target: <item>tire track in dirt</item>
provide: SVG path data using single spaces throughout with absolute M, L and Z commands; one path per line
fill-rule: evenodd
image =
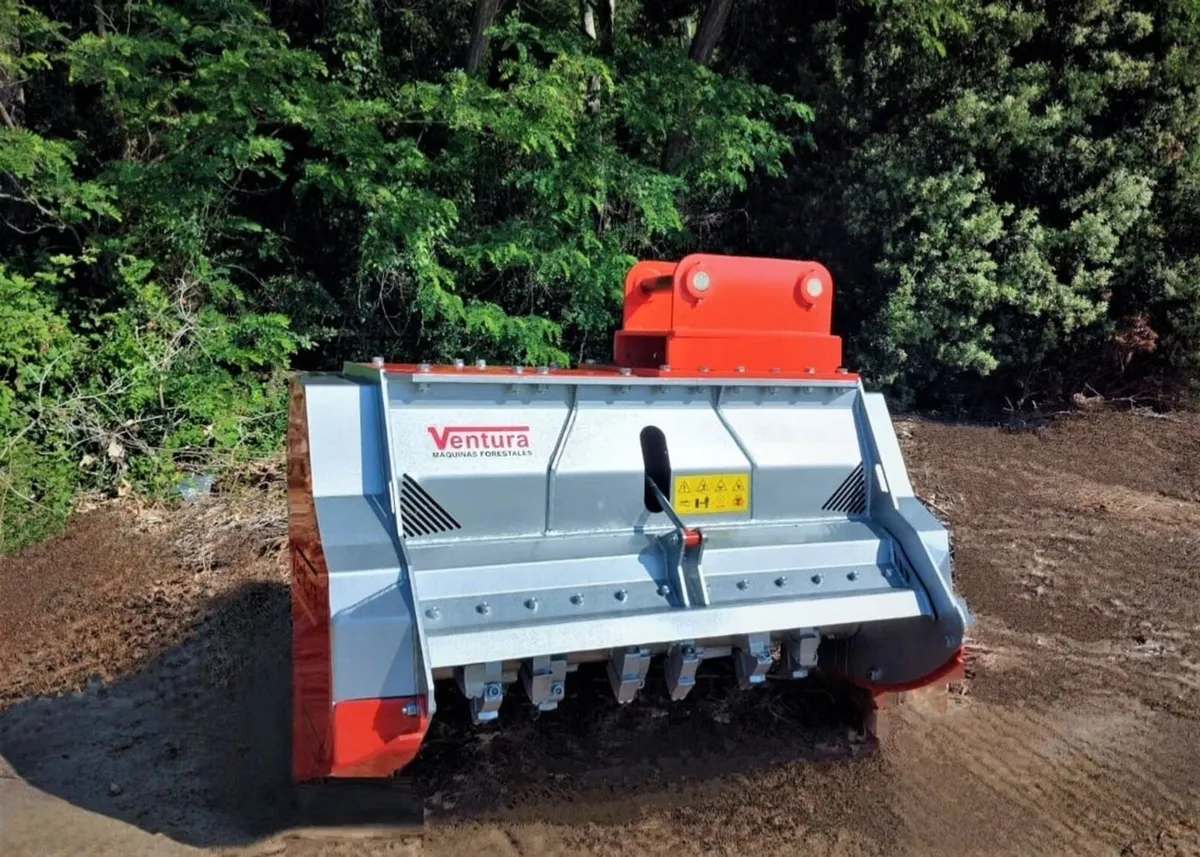
M 1031 711 L 974 703 L 942 718 L 909 712 L 899 715 L 902 725 L 889 751 L 897 780 L 900 819 L 904 820 L 906 845 L 915 853 L 1109 854 L 1153 830 L 1196 819 L 1200 790 L 1186 772 L 1200 764 L 1200 750 L 1167 762 L 1156 751 L 1156 737 L 1171 735 L 1173 747 L 1189 747 L 1188 733 L 1195 724 L 1170 721 L 1132 705 L 1120 710 L 1109 699 L 1083 700 L 1075 711 Z M 938 757 L 943 761 L 933 766 L 928 760 Z

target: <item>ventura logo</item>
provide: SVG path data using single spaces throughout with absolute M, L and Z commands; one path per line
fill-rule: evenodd
M 532 455 L 530 431 L 529 426 L 448 426 L 440 428 L 431 425 L 427 429 L 436 447 L 433 457 L 507 457 Z

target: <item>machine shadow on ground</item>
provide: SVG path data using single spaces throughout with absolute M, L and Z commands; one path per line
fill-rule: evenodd
M 105 685 L 95 681 L 82 693 L 23 701 L 0 715 L 0 755 L 32 786 L 83 808 L 195 846 L 241 846 L 290 829 L 297 821 L 289 777 L 290 719 L 290 655 L 289 592 L 282 583 L 254 582 L 212 602 L 196 632 L 127 677 Z M 478 729 L 471 724 L 468 707 L 451 683 L 438 683 L 439 711 L 422 752 L 406 777 L 429 808 L 429 818 L 480 819 L 518 809 L 522 818 L 558 822 L 564 802 L 572 804 L 572 817 L 602 823 L 622 823 L 601 797 L 604 793 L 633 791 L 655 803 L 680 801 L 722 778 L 802 760 L 824 760 L 851 765 L 873 748 L 856 736 L 856 714 L 838 694 L 814 681 L 779 682 L 749 691 L 738 691 L 728 662 L 706 662 L 693 695 L 683 702 L 669 702 L 657 663 L 638 702 L 620 708 L 613 699 L 602 663 L 584 665 L 568 678 L 568 696 L 557 710 L 536 716 L 517 685 L 505 702 L 499 724 Z M 386 805 L 381 805 L 379 823 L 388 822 Z

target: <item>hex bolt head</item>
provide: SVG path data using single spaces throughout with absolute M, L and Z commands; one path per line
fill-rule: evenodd
M 576 606 L 580 606 L 584 603 L 584 599 L 582 594 L 576 593 L 570 597 L 571 603 Z
M 490 613 L 490 607 L 487 602 L 483 602 L 476 606 L 477 612 L 482 615 L 486 615 Z
M 532 611 L 537 611 L 539 607 L 538 599 L 534 598 L 530 598 L 525 600 L 524 604 L 526 608 Z
M 700 366 L 698 370 L 702 373 L 708 373 L 711 369 L 707 366 Z
M 662 597 L 666 597 L 670 595 L 671 591 L 671 587 L 665 584 L 660 584 L 657 589 L 657 594 Z
M 749 585 L 749 580 L 742 580 L 738 581 L 736 585 L 739 590 L 744 591 L 748 589 Z
M 615 597 L 619 602 L 623 602 L 627 600 L 628 596 L 628 592 L 624 589 L 620 589 L 615 592 Z
M 563 697 L 565 694 L 565 688 L 562 682 L 552 682 L 550 689 L 550 694 L 555 697 Z
M 782 588 L 786 586 L 788 581 L 786 576 L 781 576 L 775 579 L 775 585 Z
M 503 693 L 501 685 L 499 683 L 491 682 L 484 685 L 483 691 L 485 700 L 495 700 L 500 698 Z
M 823 580 L 823 576 L 820 573 L 812 575 L 811 580 L 813 584 L 818 585 L 822 584 Z
M 735 368 L 735 372 L 738 373 L 745 373 L 746 370 L 745 366 L 736 366 Z
M 805 369 L 806 373 L 807 374 L 816 374 L 816 369 L 813 367 L 809 367 Z
M 404 715 L 411 718 L 419 716 L 420 708 L 416 702 L 409 702 L 404 705 L 403 711 Z
M 860 574 L 856 571 L 852 570 L 847 573 L 847 579 L 852 582 L 857 580 Z
M 440 609 L 436 607 L 429 607 L 425 612 L 425 616 L 431 619 L 436 620 L 440 617 Z

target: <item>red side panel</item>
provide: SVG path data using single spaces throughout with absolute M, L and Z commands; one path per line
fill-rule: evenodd
M 328 571 L 320 540 L 312 491 L 312 481 L 305 388 L 297 382 L 292 387 L 290 400 L 287 463 L 290 554 L 291 558 L 292 676 L 292 770 L 294 779 L 301 782 L 327 776 L 330 771 L 332 744 L 331 704 L 332 690 L 328 587 Z
M 343 701 L 332 704 L 332 662 L 328 570 L 320 539 L 313 492 L 305 387 L 297 382 L 292 388 L 290 399 L 287 467 L 291 569 L 292 659 L 292 772 L 294 781 L 302 782 L 331 777 L 389 777 L 405 766 L 417 755 L 429 723 L 424 697 Z
M 422 697 L 343 701 L 334 705 L 334 749 L 332 775 L 342 777 L 387 777 L 408 765 L 418 753 L 428 726 L 428 714 Z M 407 713 L 410 706 L 415 706 L 416 713 Z

